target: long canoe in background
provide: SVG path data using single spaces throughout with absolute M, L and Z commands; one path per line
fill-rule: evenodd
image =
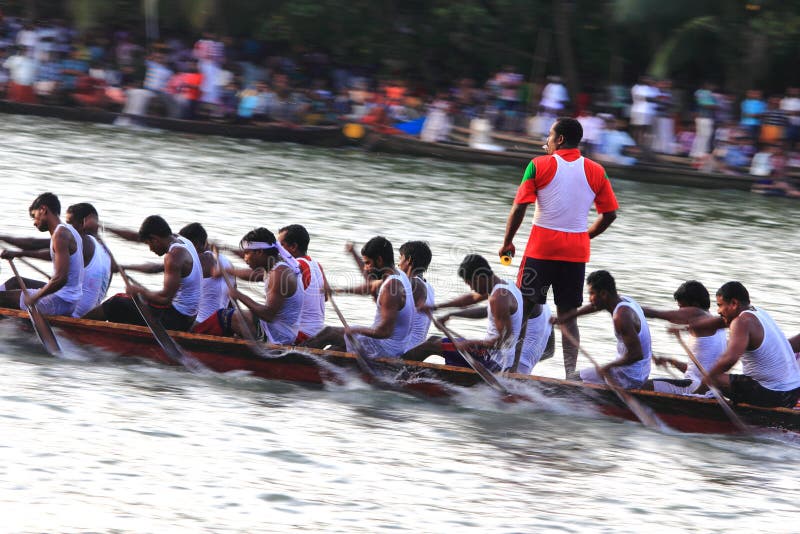
M 339 125 L 323 126 L 295 126 L 279 124 L 249 125 L 210 121 L 176 119 L 154 116 L 126 116 L 137 125 L 170 131 L 200 135 L 215 135 L 234 138 L 253 139 L 271 142 L 286 142 L 325 147 L 341 147 L 350 143 Z M 96 109 L 17 103 L 0 100 L 0 113 L 26 115 L 61 119 L 71 121 L 102 124 L 114 124 L 120 117 L 127 117 L 120 113 Z
M 355 355 L 341 352 L 277 346 L 267 347 L 275 350 L 276 357 L 268 358 L 255 354 L 244 340 L 177 332 L 170 333 L 189 354 L 215 372 L 246 371 L 257 377 L 319 386 L 329 381 L 336 381 L 339 370 L 359 373 Z M 144 327 L 54 316 L 49 319 L 60 335 L 78 344 L 102 349 L 120 356 L 145 358 L 169 365 L 174 365 L 159 348 L 148 329 Z M 631 394 L 655 411 L 662 421 L 670 427 L 680 431 L 706 433 L 728 433 L 736 430 L 721 408 L 713 399 L 672 395 L 634 389 Z M 545 377 L 511 374 L 505 382 L 512 391 L 538 398 L 546 397 L 562 399 L 607 415 L 633 420 L 634 416 L 619 400 L 611 390 L 603 386 Z M 482 385 L 483 381 L 475 371 L 458 367 L 390 359 L 376 359 L 375 363 L 379 372 L 389 379 L 397 380 L 415 393 L 438 397 L 454 395 L 459 389 Z M 749 425 L 760 428 L 782 430 L 800 433 L 800 410 L 739 405 L 734 410 Z M 0 308 L 0 318 L 18 321 L 22 329 L 27 323 L 27 314 L 18 310 Z
M 419 157 L 426 157 L 457 162 L 508 166 L 517 168 L 516 180 L 532 158 L 543 153 L 541 149 L 526 151 L 523 146 L 519 149 L 500 151 L 484 150 L 457 143 L 441 143 L 427 142 L 415 137 L 403 134 L 384 134 L 370 131 L 365 135 L 363 146 L 369 150 L 378 152 Z M 658 184 L 694 187 L 709 189 L 732 189 L 749 191 L 755 181 L 754 177 L 747 175 L 731 175 L 701 172 L 681 165 L 640 163 L 630 166 L 603 164 L 610 178 Z

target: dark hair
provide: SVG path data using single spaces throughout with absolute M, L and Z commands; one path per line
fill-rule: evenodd
M 607 291 L 612 294 L 616 294 L 617 290 L 615 281 L 612 275 L 608 271 L 602 270 L 598 270 L 589 274 L 587 278 L 587 283 L 596 291 Z
M 493 272 L 487 260 L 482 256 L 475 254 L 468 254 L 462 261 L 458 269 L 458 276 L 462 278 L 465 282 L 469 283 L 478 276 L 491 276 Z
M 93 215 L 98 218 L 98 213 L 94 206 L 89 203 L 78 203 L 72 205 L 67 208 L 67 213 L 71 214 L 78 220 L 82 222 L 89 216 Z
M 36 210 L 43 206 L 47 207 L 49 211 L 56 215 L 60 215 L 61 207 L 60 201 L 56 195 L 50 192 L 46 192 L 39 195 L 32 203 L 29 208 L 29 213 Z
M 138 232 L 140 241 L 143 241 L 151 236 L 162 237 L 167 237 L 173 234 L 167 222 L 160 215 L 151 215 L 144 220 Z
M 310 237 L 307 231 L 302 225 L 297 224 L 293 224 L 284 227 L 279 230 L 279 234 L 285 232 L 285 241 L 290 244 L 296 244 L 299 250 L 302 255 L 306 255 L 310 239 Z
M 432 258 L 432 254 L 428 243 L 423 241 L 409 241 L 400 246 L 399 253 L 409 259 L 413 267 L 414 273 L 421 273 L 425 272 L 430 264 Z
M 244 242 L 263 242 L 268 244 L 272 244 L 276 242 L 275 234 L 263 227 L 259 227 L 248 232 L 240 241 L 240 247 L 244 247 Z M 268 255 L 278 255 L 279 253 L 277 249 L 265 249 L 264 252 Z
M 708 292 L 704 285 L 698 281 L 694 280 L 689 280 L 680 285 L 673 295 L 674 300 L 687 305 L 692 306 L 706 310 L 710 309 L 710 297 Z
M 747 290 L 739 281 L 731 281 L 724 284 L 717 290 L 716 295 L 717 297 L 721 297 L 724 301 L 729 302 L 733 299 L 737 299 L 742 305 L 750 305 L 750 298 Z
M 573 118 L 567 117 L 559 117 L 554 124 L 553 128 L 556 135 L 560 135 L 564 137 L 564 141 L 563 148 L 576 148 L 578 147 L 583 136 L 583 129 L 579 121 Z
M 180 235 L 186 238 L 199 248 L 206 244 L 207 240 L 207 233 L 203 226 L 199 222 L 194 222 L 183 227 L 179 232 Z
M 374 262 L 379 258 L 383 259 L 384 265 L 385 267 L 394 266 L 394 257 L 392 245 L 389 240 L 382 236 L 376 236 L 367 241 L 361 250 L 361 255 L 372 260 Z

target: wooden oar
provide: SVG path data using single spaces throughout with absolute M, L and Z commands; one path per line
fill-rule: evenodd
M 242 333 L 251 350 L 256 354 L 263 357 L 272 357 L 265 354 L 265 349 L 258 341 L 247 319 L 242 310 L 238 299 L 234 298 L 232 294 L 235 288 L 234 284 L 230 277 L 230 274 L 220 265 L 218 248 L 215 244 L 212 249 L 218 268 L 228 288 L 230 299 L 234 307 L 234 312 L 240 320 L 242 327 Z
M 428 310 L 425 311 L 436 327 L 444 333 L 448 337 L 455 347 L 458 352 L 470 366 L 487 384 L 500 393 L 507 396 L 511 395 L 507 388 L 501 384 L 492 372 L 488 369 L 478 360 L 471 355 L 462 345 L 458 337 Z
M 733 410 L 729 404 L 724 398 L 718 388 L 712 384 L 707 380 L 709 376 L 706 370 L 689 347 L 682 338 L 680 332 L 675 331 L 674 334 L 679 343 L 683 348 L 691 360 L 700 372 L 704 379 L 706 379 L 707 386 L 724 412 L 738 430 L 745 434 L 753 434 L 752 430 Z
M 178 364 L 183 366 L 193 373 L 204 374 L 209 371 L 203 364 L 187 353 L 171 338 L 162 324 L 153 316 L 140 294 L 136 294 L 131 296 L 132 301 L 147 325 L 157 342 L 169 359 Z M 113 255 L 103 239 L 97 236 L 97 240 L 105 250 L 109 257 L 112 263 L 117 269 L 126 287 L 131 287 L 132 283 L 124 268 L 116 262 Z
M 366 374 L 374 381 L 383 387 L 387 387 L 391 389 L 396 389 L 396 387 L 380 377 L 374 367 L 364 355 L 363 348 L 355 335 L 344 334 L 351 342 L 358 366 Z M 326 282 L 325 285 L 328 292 L 328 300 L 345 329 L 348 330 L 349 326 L 347 321 L 333 298 L 333 294 Z
M 40 313 L 35 304 L 30 304 L 27 309 L 33 328 L 45 349 L 51 356 L 57 357 L 62 355 L 62 351 L 54 332 L 48 320 Z M 23 294 L 27 294 L 27 289 L 23 279 L 19 274 L 13 261 L 10 257 L 7 262 L 9 263 Z
M 594 358 L 587 352 L 567 329 L 564 325 L 559 323 L 559 326 L 563 336 L 573 344 L 591 363 L 595 368 L 598 374 L 618 397 L 639 420 L 644 426 L 654 429 L 661 429 L 664 425 L 651 410 L 647 408 L 633 396 L 623 388 L 614 382 L 613 378 L 602 371 L 600 366 Z

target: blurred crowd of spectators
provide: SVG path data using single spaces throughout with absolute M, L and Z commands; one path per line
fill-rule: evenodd
M 401 79 L 377 79 L 369 70 L 334 63 L 326 54 L 301 50 L 278 54 L 271 52 L 263 42 L 248 39 L 236 40 L 207 33 L 193 42 L 173 38 L 153 43 L 147 49 L 126 31 L 80 34 L 60 20 L 30 22 L 0 15 L 0 97 L 15 102 L 91 107 L 119 111 L 132 115 L 161 115 L 174 118 L 256 123 L 277 122 L 303 125 L 363 122 L 388 132 L 401 130 L 431 141 L 449 141 L 455 126 L 470 129 L 471 144 L 480 148 L 502 150 L 503 146 L 493 141 L 492 132 L 500 131 L 543 140 L 555 117 L 565 114 L 576 116 L 584 126 L 585 150 L 599 160 L 625 165 L 681 156 L 699 170 L 736 174 L 749 172 L 782 187 L 787 172 L 800 168 L 800 88 L 788 87 L 783 94 L 766 96 L 754 89 L 743 95 L 728 94 L 707 83 L 692 92 L 672 87 L 671 81 L 642 77 L 633 87 L 613 86 L 571 97 L 561 79 L 551 75 L 544 84 L 533 84 L 509 65 L 480 82 L 470 78 L 457 79 L 448 89 L 432 93 Z M 787 182 L 787 194 L 795 194 Z

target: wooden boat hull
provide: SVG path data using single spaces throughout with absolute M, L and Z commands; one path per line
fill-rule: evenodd
M 520 169 L 520 174 L 534 156 L 541 155 L 542 151 L 493 151 L 477 149 L 454 143 L 434 143 L 423 141 L 418 138 L 402 134 L 392 135 L 381 134 L 371 131 L 365 137 L 363 146 L 369 150 L 379 152 L 419 157 L 427 157 L 457 162 L 496 165 L 512 166 Z M 611 179 L 622 179 L 640 182 L 713 189 L 733 189 L 749 191 L 755 180 L 752 176 L 735 176 L 701 172 L 675 165 L 642 163 L 632 166 L 603 164 Z
M 175 340 L 196 359 L 215 372 L 246 371 L 257 377 L 294 382 L 315 386 L 340 379 L 342 372 L 359 372 L 355 356 L 349 353 L 276 346 L 269 346 L 277 355 L 272 359 L 254 354 L 244 340 L 171 331 Z M 169 365 L 175 365 L 163 353 L 147 328 L 143 327 L 63 317 L 49 317 L 59 335 L 78 344 L 99 348 L 123 356 L 143 358 Z M 520 396 L 530 399 L 558 398 L 611 416 L 634 420 L 634 416 L 611 390 L 603 386 L 545 377 L 515 374 L 508 377 L 509 388 Z M 704 433 L 730 433 L 737 431 L 713 399 L 689 397 L 635 390 L 630 392 L 653 410 L 666 425 L 680 431 Z M 375 363 L 379 371 L 387 377 L 395 379 L 410 393 L 437 398 L 451 396 L 460 388 L 483 385 L 482 379 L 472 369 L 391 359 L 377 359 Z M 800 410 L 739 405 L 735 411 L 748 425 L 800 433 Z M 27 323 L 27 314 L 18 310 L 0 309 L 0 317 L 18 319 L 22 325 Z
M 289 126 L 273 124 L 258 126 L 217 122 L 184 120 L 153 116 L 136 116 L 129 118 L 139 125 L 171 131 L 199 135 L 215 135 L 235 138 L 254 139 L 272 142 L 288 142 L 325 147 L 341 147 L 352 143 L 344 134 L 340 126 Z M 0 100 L 0 113 L 27 115 L 54 118 L 71 121 L 101 124 L 114 124 L 123 114 L 109 111 L 83 108 L 17 103 Z

